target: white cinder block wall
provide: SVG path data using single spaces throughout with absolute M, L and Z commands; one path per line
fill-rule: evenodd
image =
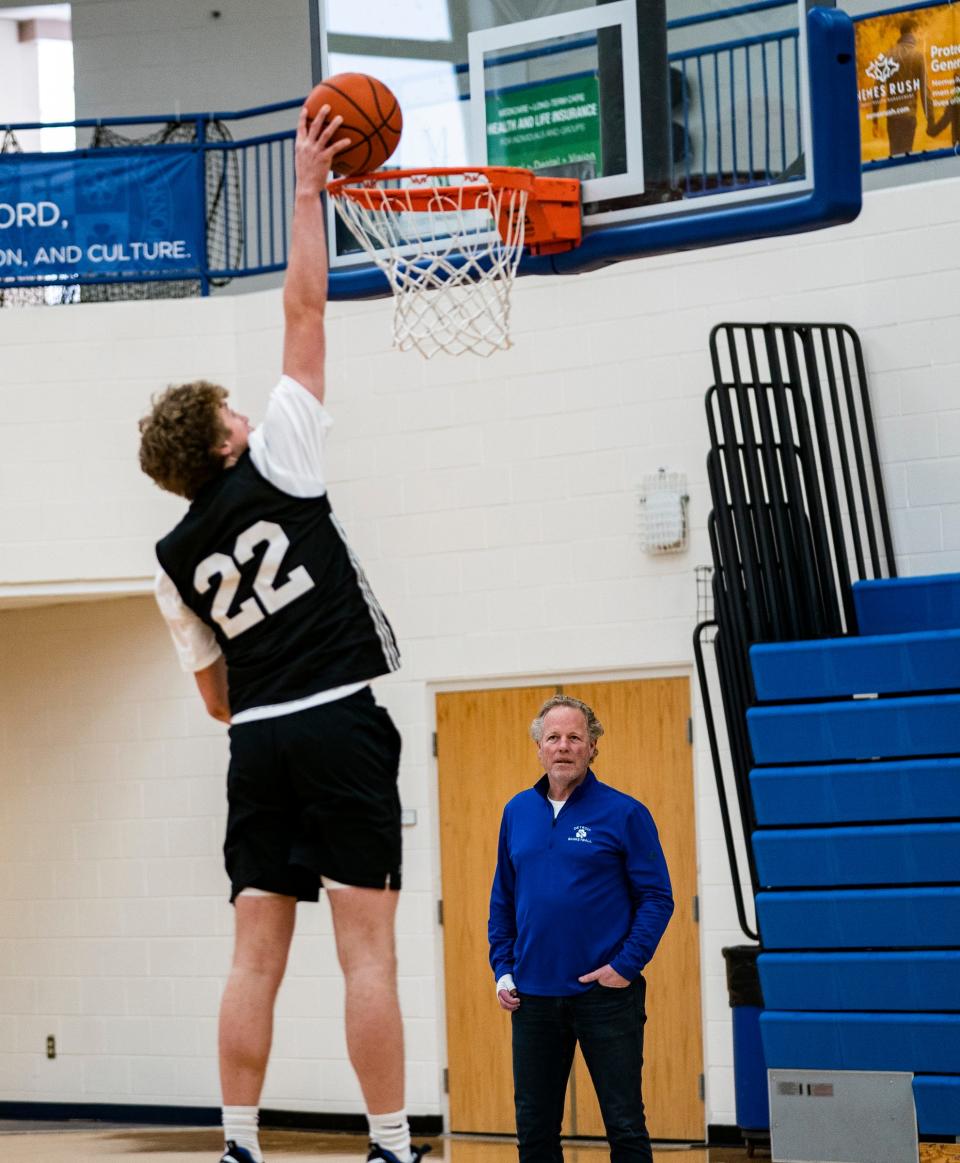
M 216 4 L 198 4 L 191 0 L 168 0 L 160 5 L 150 0 L 72 0 L 71 13 L 77 88 L 77 117 L 238 110 L 294 99 L 307 93 L 311 84 L 311 50 L 308 0 L 217 0 Z M 237 136 L 253 135 L 249 122 Z M 15 1 L 0 0 L 0 8 Z
M 407 831 L 399 946 L 410 1064 L 410 1110 L 441 1113 L 443 956 L 432 903 L 440 891 L 434 762 L 429 753 L 434 689 L 442 685 L 677 671 L 693 674 L 690 635 L 697 616 L 693 566 L 707 563 L 704 394 L 709 382 L 708 333 L 720 320 L 841 320 L 858 328 L 864 343 L 901 569 L 908 572 L 960 569 L 960 401 L 955 388 L 960 307 L 953 289 L 960 260 L 960 179 L 871 193 L 856 224 L 821 233 L 631 263 L 575 278 L 520 282 L 515 292 L 514 349 L 488 360 L 405 357 L 390 351 L 386 303 L 333 304 L 329 319 L 332 499 L 402 640 L 406 667 L 378 690 L 405 733 L 402 794 L 418 821 Z M 222 728 L 203 716 L 189 679 L 179 674 L 149 596 L 0 611 L 2 787 L 0 805 L 0 1100 L 216 1105 L 214 1023 L 232 926 L 219 859 L 226 746 Z M 238 403 L 256 417 L 279 368 L 280 294 L 273 291 L 200 301 L 0 311 L 0 601 L 64 591 L 142 593 L 152 568 L 150 546 L 181 510 L 137 474 L 135 424 L 152 389 L 200 373 L 233 384 Z M 325 905 L 303 909 L 264 1104 L 307 1111 L 360 1111 L 338 1019 L 342 1002 Z M 735 1122 L 729 1016 L 720 947 L 739 941 L 703 725 L 698 712 L 695 747 L 708 1123 Z M 637 550 L 635 485 L 660 465 L 689 474 L 693 543 L 683 556 L 652 559 Z M 46 1035 L 57 1036 L 58 1058 L 44 1058 Z

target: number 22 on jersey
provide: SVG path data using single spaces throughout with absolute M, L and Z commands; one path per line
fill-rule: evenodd
M 315 582 L 304 566 L 298 566 L 291 571 L 286 581 L 276 585 L 276 574 L 289 546 L 289 540 L 281 527 L 273 522 L 260 520 L 238 535 L 232 556 L 219 552 L 209 555 L 196 568 L 193 580 L 195 591 L 201 595 L 207 593 L 218 576 L 220 581 L 215 590 L 210 616 L 220 627 L 227 638 L 234 638 L 315 587 Z M 241 578 L 242 568 L 252 560 L 256 549 L 265 542 L 267 548 L 260 562 L 253 584 L 254 595 L 242 602 L 235 613 L 229 613 Z

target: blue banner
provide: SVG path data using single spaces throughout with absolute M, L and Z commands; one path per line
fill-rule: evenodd
M 203 151 L 190 147 L 167 146 L 65 154 L 0 155 L 0 282 L 68 279 L 123 280 L 157 276 L 200 277 L 204 263 Z

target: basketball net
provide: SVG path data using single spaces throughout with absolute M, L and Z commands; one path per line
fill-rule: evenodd
M 469 351 L 485 356 L 510 347 L 509 318 L 512 286 L 523 248 L 528 217 L 528 197 L 536 180 L 529 171 L 389 171 L 340 179 L 327 186 L 338 214 L 369 257 L 386 276 L 394 296 L 393 339 L 399 351 L 416 349 L 429 359 L 440 351 L 456 355 Z

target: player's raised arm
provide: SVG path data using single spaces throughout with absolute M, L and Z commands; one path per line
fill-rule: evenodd
M 325 339 L 324 320 L 328 282 L 328 262 L 321 195 L 326 186 L 333 157 L 349 145 L 349 139 L 337 136 L 342 119 L 336 116 L 328 121 L 329 106 L 322 106 L 313 121 L 309 122 L 305 106 L 301 109 L 295 145 L 295 169 L 296 181 L 290 251 L 283 296 L 285 323 L 283 372 L 299 382 L 322 401 L 324 392 Z

